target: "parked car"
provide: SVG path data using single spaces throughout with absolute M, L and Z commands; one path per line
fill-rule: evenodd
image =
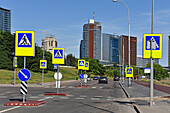
M 108 78 L 106 76 L 102 76 L 98 79 L 98 83 L 104 83 L 108 84 Z
M 91 76 L 88 76 L 87 79 L 87 81 L 91 81 Z
M 120 77 L 118 76 L 114 76 L 114 81 L 119 81 L 120 79 Z
M 93 80 L 98 80 L 99 78 L 100 77 L 97 76 L 93 77 Z

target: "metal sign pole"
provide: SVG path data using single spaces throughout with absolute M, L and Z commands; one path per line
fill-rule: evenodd
M 26 57 L 24 57 L 24 70 L 26 67 Z M 23 93 L 23 102 L 25 102 L 25 95 Z
M 16 83 L 16 68 L 14 66 L 14 86 Z
M 85 78 L 85 84 L 86 86 L 87 79 L 85 76 L 84 80 Z M 85 69 L 85 73 L 86 75 L 86 71 Z
M 43 86 L 44 76 L 44 69 L 42 69 L 42 84 Z
M 57 93 L 59 93 L 59 87 L 58 89 L 59 85 L 59 63 L 57 66 L 58 70 L 57 68 Z
M 81 88 L 82 86 L 82 78 L 81 80 Z M 82 71 L 81 69 L 81 73 L 82 75 Z

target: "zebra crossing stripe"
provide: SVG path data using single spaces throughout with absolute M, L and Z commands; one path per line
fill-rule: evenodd
M 27 90 L 27 82 L 23 81 L 22 80 L 20 87 L 20 93 L 24 95 L 26 95 L 28 91 Z

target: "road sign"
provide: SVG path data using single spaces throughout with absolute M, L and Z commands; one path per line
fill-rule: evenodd
M 28 93 L 27 86 L 27 82 L 23 81 L 22 81 L 20 85 L 20 92 L 21 94 L 26 95 Z
M 16 31 L 15 40 L 15 56 L 35 56 L 35 52 L 34 37 L 34 31 Z
M 21 81 L 25 81 L 29 80 L 31 75 L 29 70 L 25 69 L 21 69 L 18 73 L 18 77 Z
M 82 75 L 81 73 L 79 76 L 80 79 L 83 79 L 84 77 L 83 73 Z
M 57 69 L 57 64 L 54 64 L 54 69 Z
M 62 75 L 59 71 L 59 77 L 57 74 L 57 71 L 54 75 L 54 77 L 56 80 L 59 79 L 59 81 L 62 77 Z M 58 76 L 58 78 L 56 77 Z
M 150 68 L 144 68 L 144 73 L 150 73 Z
M 89 76 L 86 74 L 84 74 L 84 78 L 87 78 Z
M 162 57 L 162 34 L 144 34 L 143 37 L 143 58 L 149 58 L 147 59 L 151 58 L 151 41 L 152 43 L 152 58 L 155 59 L 161 59 Z
M 14 57 L 13 63 L 13 67 L 17 67 L 17 57 Z
M 89 70 L 89 62 L 86 61 L 85 64 L 85 69 L 83 70 Z
M 78 60 L 78 69 L 83 69 L 84 71 L 85 67 L 85 60 Z
M 64 64 L 64 48 L 53 48 L 52 55 L 52 63 L 55 64 Z
M 47 67 L 47 60 L 40 60 L 40 68 L 42 69 L 46 69 Z
M 126 69 L 126 77 L 133 77 L 133 67 L 126 67 L 125 71 Z

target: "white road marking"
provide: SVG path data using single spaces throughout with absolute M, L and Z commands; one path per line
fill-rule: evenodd
M 60 99 L 69 99 L 69 97 L 60 97 Z
M 95 88 L 97 87 L 93 87 L 91 88 Z
M 62 86 L 61 88 L 66 88 L 66 86 Z
M 9 91 L 7 92 L 1 93 L 0 95 L 4 95 L 9 93 L 13 93 Z
M 76 87 L 70 86 L 67 88 L 74 88 Z
M 78 100 L 83 100 L 85 98 L 74 98 Z
M 73 95 L 66 95 L 69 97 L 73 97 Z
M 15 109 L 22 107 L 20 106 L 16 106 L 14 107 L 0 111 L 0 113 L 2 113 Z M 53 97 L 46 97 L 37 101 L 41 101 L 46 100 L 52 98 L 55 98 Z
M 100 89 L 104 87 L 99 87 Z
M 80 97 L 88 97 L 85 95 L 80 95 Z
M 22 106 L 16 106 L 14 107 L 0 111 L 0 113 L 6 112 L 20 107 Z
M 100 100 L 100 98 L 91 98 L 91 100 Z

